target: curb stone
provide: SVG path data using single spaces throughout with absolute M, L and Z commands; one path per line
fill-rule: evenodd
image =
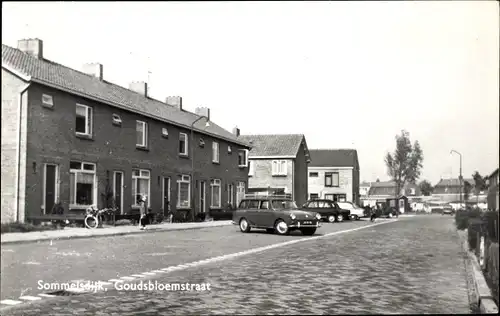
M 136 230 L 119 231 L 117 232 L 110 231 L 109 233 L 90 235 L 78 235 L 56 236 L 55 237 L 45 236 L 35 239 L 21 240 L 23 239 L 7 241 L 2 240 L 0 244 L 3 246 L 6 245 L 20 244 L 33 243 L 37 243 L 45 241 L 52 241 L 75 239 L 93 238 L 102 237 L 108 237 L 128 235 L 139 234 L 174 231 L 189 230 L 209 228 L 215 227 L 230 226 L 233 224 L 229 221 L 221 221 L 220 223 L 207 225 L 202 225 L 196 226 L 194 225 L 182 227 L 152 227 L 145 230 L 139 230 L 139 228 Z
M 464 252 L 466 253 L 468 264 L 472 271 L 473 287 L 474 292 L 475 300 L 474 304 L 478 307 L 481 314 L 498 314 L 498 307 L 492 297 L 491 290 L 487 284 L 481 269 L 478 261 L 475 255 L 469 250 L 469 246 L 467 238 L 467 229 L 462 232 L 458 231 L 458 235 L 459 235 Z

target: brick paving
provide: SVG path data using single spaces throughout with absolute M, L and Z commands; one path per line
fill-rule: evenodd
M 164 283 L 211 283 L 211 291 L 199 292 L 131 291 L 127 292 L 112 290 L 102 293 L 62 297 L 8 311 L 3 315 L 174 315 L 209 314 L 213 315 L 236 314 L 413 314 L 458 314 L 470 313 L 466 275 L 461 247 L 451 217 L 416 217 L 340 235 L 291 245 L 255 254 L 166 274 L 156 281 Z

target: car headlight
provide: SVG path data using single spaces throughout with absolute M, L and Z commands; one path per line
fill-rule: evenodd
M 291 214 L 290 216 L 292 220 L 295 220 L 296 219 L 296 215 L 295 214 Z
M 321 219 L 321 215 L 318 213 L 317 212 L 316 217 L 319 221 Z

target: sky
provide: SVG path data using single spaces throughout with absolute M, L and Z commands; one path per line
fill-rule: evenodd
M 418 139 L 424 154 L 422 178 L 435 184 L 441 178 L 458 177 L 459 157 L 449 153 L 453 149 L 463 154 L 463 176 L 469 179 L 474 171 L 490 175 L 499 165 L 499 8 L 497 1 L 415 1 L 353 2 L 79 2 L 2 2 L 2 43 L 16 48 L 18 39 L 37 38 L 43 40 L 45 58 L 79 70 L 88 62 L 98 62 L 104 65 L 104 79 L 125 87 L 132 81 L 148 81 L 152 98 L 162 100 L 171 95 L 183 96 L 183 108 L 193 111 L 198 105 L 210 108 L 212 121 L 229 130 L 238 125 L 242 134 L 304 134 L 309 148 L 356 148 L 360 162 L 361 181 L 388 180 L 384 156 L 395 149 L 395 137 L 403 128 L 409 132 L 412 142 Z

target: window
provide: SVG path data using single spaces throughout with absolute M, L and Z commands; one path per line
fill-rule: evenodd
M 218 179 L 213 179 L 210 184 L 211 188 L 211 207 L 214 208 L 220 208 L 221 206 L 221 181 Z
M 242 209 L 247 208 L 248 202 L 249 201 L 244 200 L 246 201 L 241 201 L 238 207 L 240 209 Z
M 53 103 L 53 97 L 51 95 L 43 94 L 42 97 L 42 103 L 45 107 L 52 108 L 54 104 Z
M 179 142 L 179 154 L 182 155 L 188 155 L 188 141 L 187 134 L 183 133 L 180 133 Z
M 238 153 L 238 165 L 241 167 L 247 167 L 248 165 L 248 150 L 239 150 Z
M 147 140 L 148 133 L 147 135 L 148 126 L 146 122 L 140 121 L 136 121 L 136 146 L 139 147 L 147 147 L 148 138 Z
M 249 161 L 248 163 L 249 171 L 248 176 L 253 176 L 255 173 L 255 161 Z
M 238 205 L 243 198 L 244 198 L 245 192 L 245 182 L 238 182 L 237 187 L 237 193 L 236 200 L 237 198 L 237 203 Z
M 162 128 L 162 135 L 164 138 L 168 138 L 168 129 L 166 128 Z
M 286 176 L 287 174 L 287 161 L 285 160 L 273 160 L 272 163 L 272 175 L 275 176 Z
M 77 134 L 80 134 L 90 136 L 92 133 L 92 108 L 88 106 L 79 104 L 77 104 L 76 107 L 76 123 L 75 130 Z
M 410 188 L 410 193 L 411 195 L 415 195 L 416 193 L 416 192 L 415 188 Z
M 325 173 L 325 186 L 328 187 L 339 187 L 339 174 L 336 172 L 327 172 L 329 173 Z
M 233 184 L 229 184 L 228 187 L 228 203 L 231 205 L 233 205 L 234 201 L 234 186 Z
M 113 114 L 112 117 L 112 123 L 115 125 L 120 126 L 122 123 L 121 117 L 117 114 Z
M 265 210 L 269 209 L 269 201 L 262 201 L 260 207 L 260 209 L 267 209 Z
M 311 193 L 310 195 L 310 199 L 318 199 L 319 197 L 320 196 L 316 193 Z
M 148 208 L 151 204 L 150 193 L 150 170 L 132 169 L 132 190 L 133 206 L 140 206 L 141 197 L 145 196 L 147 200 L 147 204 Z
M 312 202 L 309 202 L 307 206 L 309 208 L 318 208 L 318 202 L 316 201 Z
M 334 194 L 325 194 L 325 199 L 327 199 L 333 201 L 334 201 Z
M 251 200 L 247 202 L 247 208 L 250 209 L 259 209 L 259 201 L 257 200 Z
M 318 177 L 318 172 L 310 172 L 309 175 L 309 177 Z
M 217 163 L 219 163 L 219 143 L 215 142 L 212 142 L 212 162 Z
M 70 161 L 70 206 L 75 207 L 89 207 L 97 204 L 96 196 L 97 192 L 96 165 L 92 163 L 74 161 Z
M 183 175 L 178 177 L 177 184 L 177 208 L 189 208 L 190 206 L 190 197 L 191 193 L 190 186 L 190 176 L 186 175 Z

